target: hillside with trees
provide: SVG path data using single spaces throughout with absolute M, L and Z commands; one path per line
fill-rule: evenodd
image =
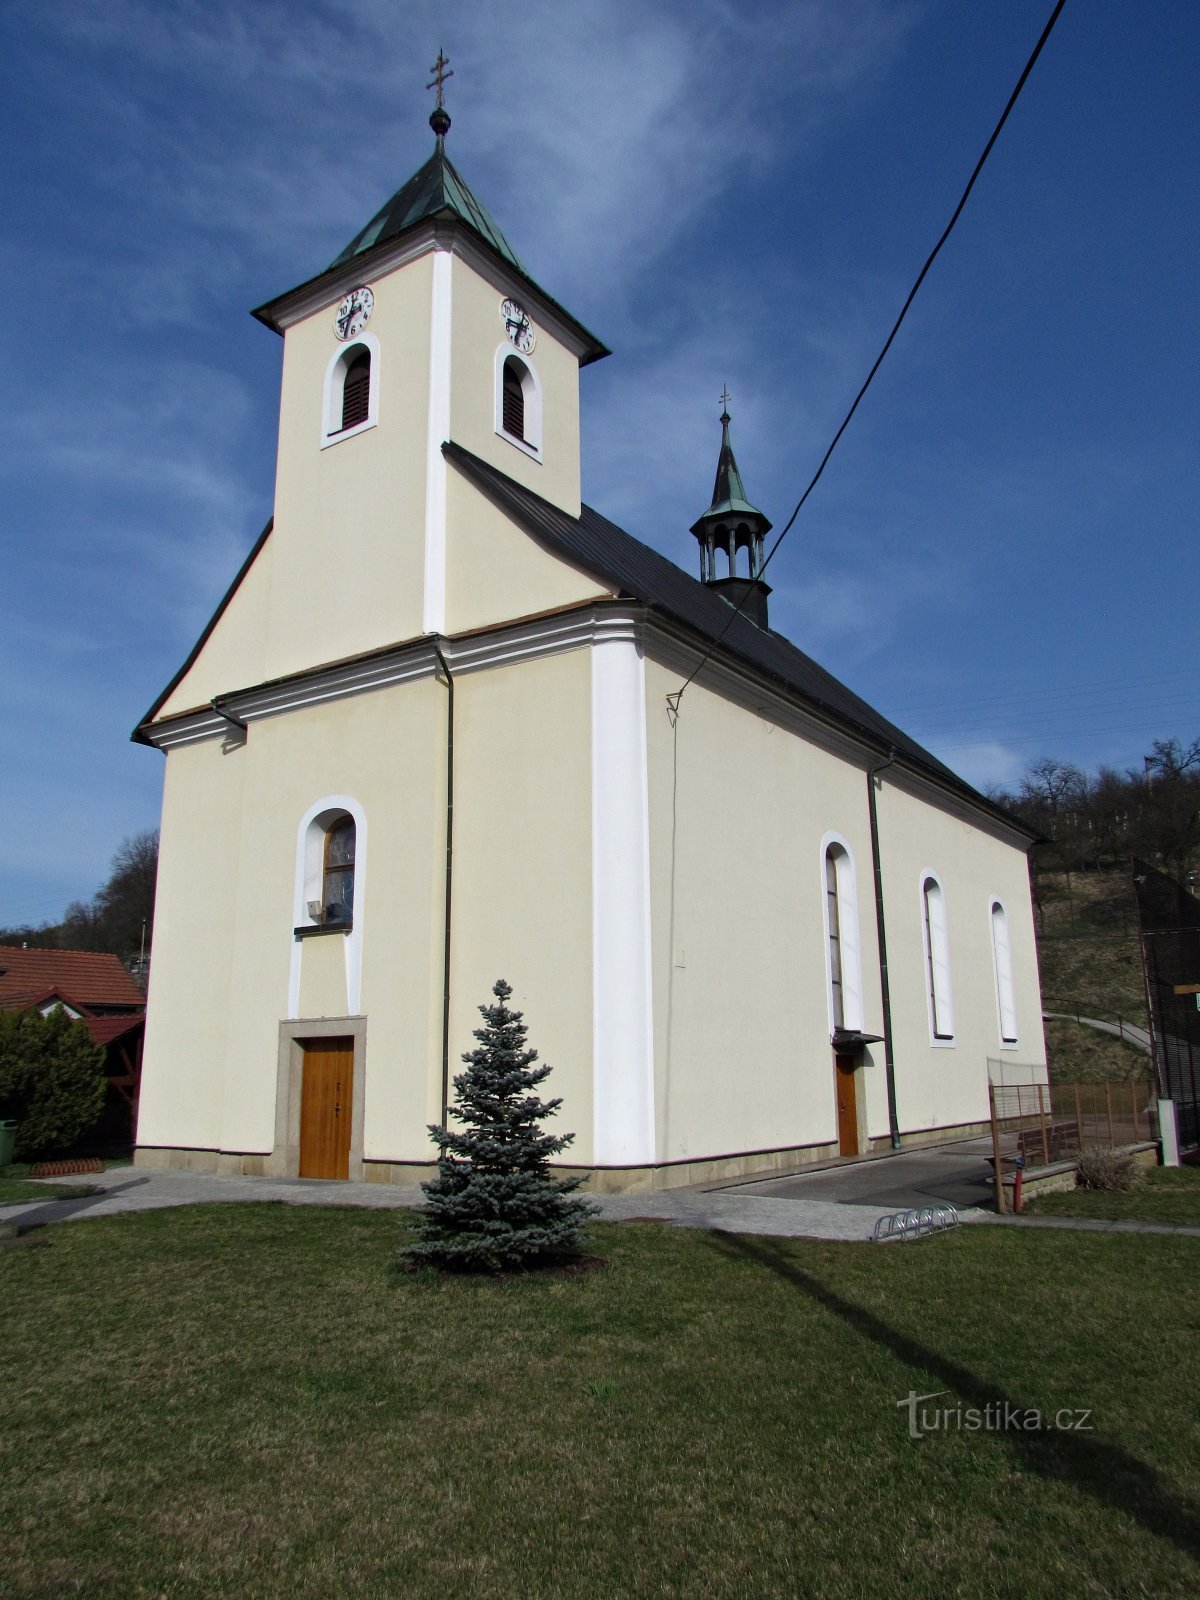
M 1155 742 L 1140 773 L 1102 768 L 1090 775 L 1075 766 L 1046 758 L 1031 765 L 1015 792 L 992 790 L 991 797 L 1023 818 L 1043 836 L 1030 857 L 1044 1009 L 1146 1026 L 1146 1003 L 1130 862 L 1135 855 L 1194 890 L 1200 873 L 1200 738 L 1187 745 L 1172 739 Z M 1049 1020 L 1045 1026 L 1053 1076 L 1063 1080 L 1142 1077 L 1150 1073 L 1149 1055 L 1109 1036 L 1071 1021 Z
M 109 878 L 89 902 L 71 902 L 60 922 L 0 929 L 0 944 L 25 944 L 42 948 L 96 951 L 115 954 L 128 966 L 136 966 L 143 949 L 147 956 L 151 948 L 158 849 L 158 831 L 133 834 L 122 842 L 112 860 Z

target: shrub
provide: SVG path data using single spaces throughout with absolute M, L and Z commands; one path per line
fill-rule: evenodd
M 1077 1161 L 1077 1186 L 1089 1190 L 1126 1192 L 1141 1186 L 1145 1180 L 1145 1173 L 1132 1157 L 1109 1146 L 1093 1146 L 1082 1150 Z
M 529 1092 L 548 1077 L 550 1066 L 533 1067 L 538 1052 L 525 1048 L 526 1030 L 521 1014 L 506 1007 L 513 989 L 502 979 L 494 985 L 495 1005 L 479 1007 L 486 1025 L 474 1033 L 481 1047 L 462 1056 L 469 1069 L 453 1080 L 458 1099 L 448 1114 L 465 1127 L 461 1133 L 431 1125 L 429 1131 L 439 1149 L 438 1178 L 423 1185 L 428 1205 L 417 1215 L 418 1241 L 401 1254 L 405 1265 L 427 1264 L 464 1271 L 493 1272 L 542 1264 L 579 1254 L 580 1231 L 595 1208 L 588 1201 L 567 1198 L 583 1179 L 556 1179 L 547 1162 L 572 1142 L 574 1134 L 550 1135 L 539 1130 L 539 1122 L 557 1111 L 562 1099 L 543 1101 Z
M 95 1123 L 103 1105 L 106 1090 L 103 1047 L 93 1042 L 85 1028 L 57 1008 L 44 1018 L 36 1010 L 22 1013 L 0 1012 L 0 1117 L 18 1121 L 14 1156 L 26 1161 L 50 1151 L 68 1148 Z

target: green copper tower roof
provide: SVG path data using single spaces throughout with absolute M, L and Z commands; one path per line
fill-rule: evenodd
M 730 415 L 724 410 L 721 417 L 722 437 L 711 505 L 690 531 L 699 535 L 710 520 L 741 516 L 757 519 L 768 531 L 771 525 L 766 517 L 749 502 L 733 452 L 729 433 Z
M 440 108 L 430 118 L 436 137 L 435 154 L 385 204 L 371 220 L 335 259 L 331 267 L 341 266 L 383 241 L 398 236 L 414 225 L 442 214 L 451 213 L 463 222 L 499 255 L 524 276 L 528 273 L 497 224 L 473 194 L 445 154 L 444 142 L 451 118 Z

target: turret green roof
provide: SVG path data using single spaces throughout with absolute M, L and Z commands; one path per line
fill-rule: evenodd
M 491 248 L 526 277 L 528 273 L 497 224 L 473 194 L 445 154 L 443 138 L 438 136 L 435 153 L 385 204 L 366 226 L 331 263 L 331 267 L 341 266 L 384 240 L 397 236 L 416 224 L 441 214 L 451 213 L 468 226 Z
M 738 515 L 756 518 L 769 529 L 771 525 L 766 517 L 749 502 L 733 452 L 729 432 L 730 417 L 724 412 L 721 417 L 722 427 L 722 439 L 711 505 L 690 531 L 698 535 L 710 519 Z

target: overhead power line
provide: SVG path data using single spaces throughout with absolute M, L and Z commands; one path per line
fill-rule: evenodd
M 800 511 L 823 474 L 826 466 L 883 362 L 930 268 L 955 227 L 974 186 L 1062 11 L 1066 0 L 1058 0 L 1024 68 L 945 228 L 921 269 L 874 363 L 787 522 L 775 540 L 760 569 L 760 575 L 764 572 L 793 525 Z M 742 611 L 751 591 L 747 590 L 680 689 L 667 696 L 669 706 L 677 715 L 683 694 L 710 658 Z

